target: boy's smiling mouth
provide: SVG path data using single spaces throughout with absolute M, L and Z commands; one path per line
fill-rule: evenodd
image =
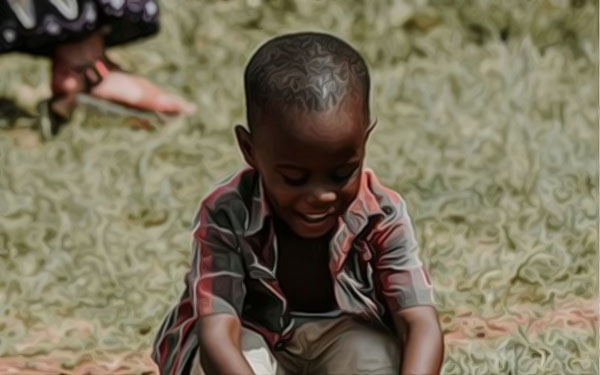
M 312 223 L 319 223 L 323 221 L 329 217 L 331 215 L 335 213 L 335 208 L 332 207 L 326 211 L 321 212 L 317 213 L 299 213 L 300 216 L 306 221 Z
M 329 212 L 324 212 L 326 213 L 318 214 L 303 214 L 304 218 L 308 221 L 313 222 L 318 222 L 325 218 L 325 217 L 329 215 Z

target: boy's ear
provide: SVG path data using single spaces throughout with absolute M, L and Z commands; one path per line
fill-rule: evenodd
M 251 167 L 256 168 L 256 166 L 253 149 L 253 145 L 250 133 L 243 126 L 238 124 L 234 129 L 239 149 L 240 149 L 245 160 Z
M 376 117 L 370 124 L 367 129 L 366 131 L 365 142 L 369 137 L 372 131 L 375 127 L 377 124 L 378 120 Z

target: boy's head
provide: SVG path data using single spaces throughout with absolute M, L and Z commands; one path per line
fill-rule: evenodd
M 287 34 L 271 40 L 259 48 L 247 65 L 244 78 L 249 132 L 240 126 L 236 127 L 238 142 L 246 161 L 259 172 L 267 198 L 276 215 L 301 237 L 314 238 L 327 234 L 337 224 L 337 217 L 345 211 L 358 193 L 367 137 L 370 131 L 369 98 L 369 75 L 365 62 L 355 50 L 342 40 L 326 34 L 314 33 Z

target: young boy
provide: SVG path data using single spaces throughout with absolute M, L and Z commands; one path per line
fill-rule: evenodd
M 372 171 L 363 169 L 366 141 L 374 125 L 369 118 L 369 74 L 363 58 L 346 43 L 330 35 L 315 33 L 283 35 L 266 43 L 254 54 L 244 73 L 248 130 L 238 125 L 235 130 L 240 149 L 249 166 L 214 190 L 202 203 L 196 220 L 192 268 L 186 277 L 186 289 L 179 303 L 170 313 L 159 331 L 153 354 L 162 374 L 315 374 L 428 374 L 439 373 L 443 355 L 442 337 L 433 303 L 432 286 L 418 256 L 418 247 L 404 201 L 395 193 L 382 186 Z

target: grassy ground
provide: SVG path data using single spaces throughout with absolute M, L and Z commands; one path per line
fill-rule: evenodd
M 192 119 L 175 121 L 154 132 L 131 130 L 127 119 L 104 116 L 84 107 L 55 139 L 40 144 L 30 131 L 36 102 L 48 96 L 48 62 L 21 56 L 2 56 L 0 66 L 0 216 L 0 374 L 75 373 L 151 373 L 155 370 L 148 356 L 153 336 L 168 308 L 177 300 L 189 262 L 190 222 L 199 201 L 216 181 L 243 165 L 233 142 L 232 125 L 244 119 L 242 76 L 244 64 L 255 48 L 267 38 L 287 31 L 327 30 L 353 43 L 367 58 L 373 77 L 373 110 L 380 122 L 369 143 L 368 162 L 386 184 L 405 195 L 422 245 L 422 257 L 433 275 L 447 347 L 444 374 L 597 374 L 598 216 L 598 74 L 597 3 L 589 1 L 391 1 L 177 1 L 162 1 L 162 29 L 157 38 L 112 50 L 110 54 L 124 66 L 194 101 L 200 109 Z

